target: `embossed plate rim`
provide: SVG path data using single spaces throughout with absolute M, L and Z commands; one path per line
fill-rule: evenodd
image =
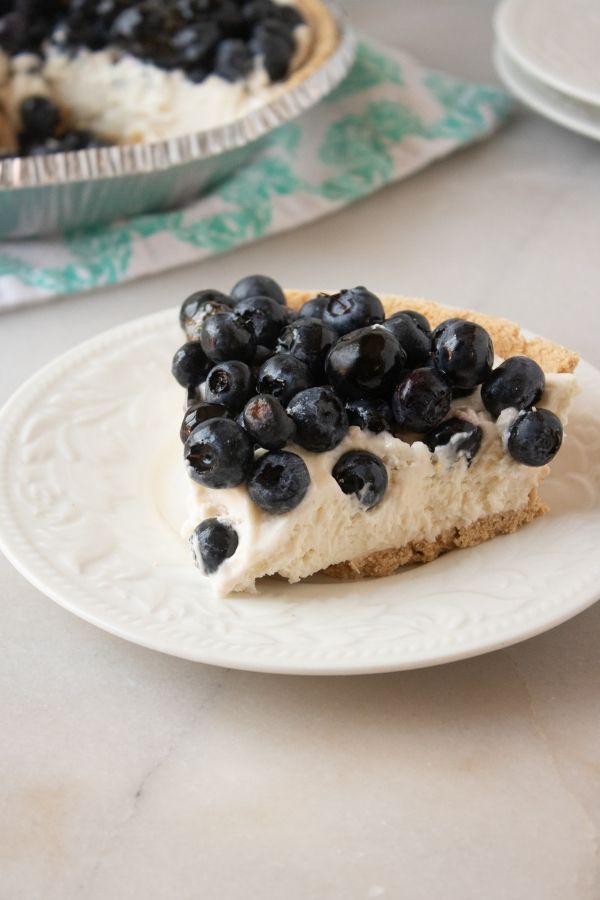
M 591 564 L 553 594 L 513 612 L 496 616 L 494 621 L 482 620 L 440 635 L 433 627 L 407 641 L 398 636 L 390 643 L 369 642 L 369 634 L 350 647 L 335 641 L 316 644 L 297 642 L 260 645 L 236 641 L 234 636 L 199 638 L 186 634 L 184 639 L 159 619 L 150 617 L 132 626 L 127 610 L 120 617 L 104 608 L 49 562 L 23 532 L 18 516 L 11 504 L 9 486 L 15 474 L 10 468 L 11 441 L 27 421 L 27 413 L 39 399 L 41 387 L 47 400 L 52 398 L 52 386 L 88 361 L 131 351 L 146 338 L 160 340 L 171 351 L 176 310 L 167 310 L 114 328 L 77 346 L 49 364 L 27 381 L 11 398 L 0 413 L 0 549 L 27 580 L 61 606 L 110 633 L 146 647 L 191 660 L 240 669 L 289 674 L 358 674 L 416 668 L 444 663 L 484 653 L 532 637 L 571 618 L 599 599 L 600 563 Z M 308 617 L 330 608 L 326 599 L 320 601 L 314 596 L 328 589 L 318 585 L 291 586 L 282 582 L 270 613 L 285 611 L 292 616 L 298 607 Z M 369 610 L 402 576 L 335 586 L 338 594 L 364 587 L 369 595 Z M 507 557 L 506 537 L 487 545 L 451 555 L 454 570 L 464 569 L 477 552 Z M 600 372 L 585 362 L 580 367 L 583 389 L 600 418 Z M 437 561 L 419 569 L 421 588 L 437 571 Z M 244 604 L 263 602 L 251 600 L 220 601 L 219 609 L 245 609 Z M 591 520 L 600 538 L 600 519 L 594 506 Z M 258 624 L 269 637 L 269 617 L 263 617 Z M 483 601 L 493 596 L 477 590 L 475 596 Z M 298 595 L 314 594 L 307 606 Z M 528 528 L 544 528 L 544 519 Z M 197 575 L 191 568 L 185 574 Z

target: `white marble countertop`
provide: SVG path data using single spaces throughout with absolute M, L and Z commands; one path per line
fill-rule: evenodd
M 410 900 L 595 900 L 599 897 L 600 761 L 600 604 L 545 635 L 503 651 L 449 666 L 394 675 L 327 679 L 267 676 L 215 669 L 159 655 L 105 634 L 50 603 L 0 558 L 0 708 L 1 712 L 0 897 L 4 900 L 364 900 L 379 898 Z M 393 289 L 506 315 L 576 349 L 600 366 L 599 240 L 600 146 L 522 111 L 502 133 L 330 219 L 215 260 L 136 284 L 5 315 L 0 319 L 1 400 L 44 362 L 104 328 L 171 304 L 205 283 L 225 287 L 247 271 L 268 271 L 290 286 L 365 283 L 377 290 Z M 492 2 L 477 0 L 354 0 L 353 15 L 366 30 L 458 75 L 495 80 L 490 61 Z

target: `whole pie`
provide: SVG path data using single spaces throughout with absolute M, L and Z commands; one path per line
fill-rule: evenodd
M 427 562 L 454 548 L 467 547 L 515 530 L 546 511 L 537 491 L 561 445 L 569 405 L 575 391 L 576 354 L 546 340 L 525 338 L 516 323 L 407 297 L 378 296 L 361 286 L 332 294 L 286 291 L 267 276 L 250 276 L 237 283 L 230 294 L 201 289 L 184 301 L 179 317 L 187 339 L 173 358 L 173 374 L 187 392 L 181 435 L 190 483 L 189 515 L 183 527 L 197 565 L 219 594 L 255 590 L 258 578 L 278 574 L 293 583 L 321 571 L 337 578 L 389 575 L 408 563 Z
M 332 53 L 339 39 L 336 24 L 323 0 L 65 0 L 8 0 L 0 5 L 0 156 L 54 153 L 110 143 L 153 141 L 208 129 L 228 123 L 260 106 L 308 76 Z

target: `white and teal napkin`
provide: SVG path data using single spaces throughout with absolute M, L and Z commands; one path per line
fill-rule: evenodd
M 213 191 L 177 211 L 145 215 L 127 221 L 51 238 L 11 241 L 0 244 L 0 309 L 115 284 L 198 260 L 260 238 L 305 224 L 409 175 L 458 148 L 490 134 L 506 117 L 512 104 L 505 92 L 485 85 L 469 83 L 419 65 L 408 56 L 361 41 L 352 70 L 334 92 L 302 118 L 281 127 L 265 139 L 258 154 Z

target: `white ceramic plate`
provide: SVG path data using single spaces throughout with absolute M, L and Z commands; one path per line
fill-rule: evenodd
M 459 659 L 519 641 L 566 620 L 596 600 L 600 586 L 600 373 L 585 363 L 579 369 L 582 390 L 573 412 L 568 438 L 544 492 L 553 512 L 516 533 L 473 549 L 459 551 L 385 579 L 340 583 L 320 577 L 292 586 L 276 578 L 264 581 L 259 596 L 214 600 L 178 533 L 187 488 L 177 433 L 181 417 L 181 390 L 170 377 L 170 359 L 181 340 L 175 309 L 132 322 L 97 337 L 56 360 L 27 382 L 0 413 L 0 547 L 26 578 L 55 601 L 93 624 L 134 642 L 181 657 L 232 667 L 263 671 L 312 674 L 362 673 L 418 667 Z
M 555 122 L 573 131 L 595 139 L 600 140 L 600 106 L 593 106 L 563 94 L 539 81 L 526 72 L 505 49 L 497 44 L 494 56 L 496 68 L 501 78 L 512 93 L 537 112 Z
M 505 0 L 496 8 L 495 27 L 500 43 L 520 65 L 534 77 L 559 91 L 588 103 L 600 105 L 600 3 L 596 0 Z

